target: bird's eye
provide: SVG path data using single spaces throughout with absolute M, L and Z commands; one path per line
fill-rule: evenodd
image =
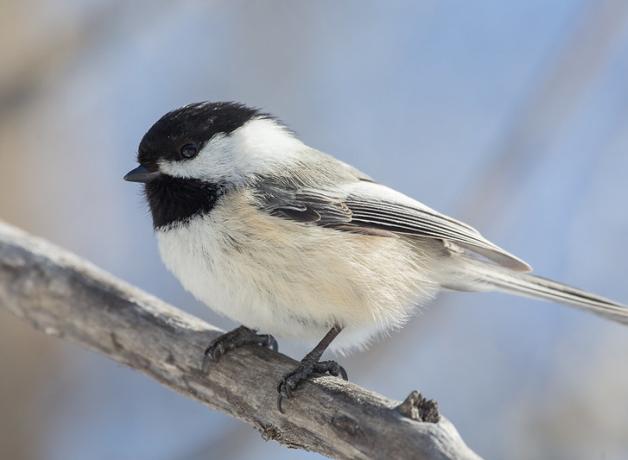
M 181 147 L 180 152 L 181 156 L 186 159 L 190 159 L 194 157 L 198 154 L 198 147 L 194 144 L 186 144 Z

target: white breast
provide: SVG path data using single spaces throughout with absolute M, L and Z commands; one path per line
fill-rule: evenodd
M 361 235 L 298 223 L 268 215 L 254 208 L 248 194 L 237 192 L 224 197 L 209 215 L 194 218 L 186 224 L 156 232 L 163 261 L 188 291 L 211 308 L 246 326 L 278 336 L 317 340 L 335 323 L 345 327 L 334 348 L 344 348 L 363 344 L 374 335 L 403 324 L 416 306 L 432 297 L 439 287 L 431 277 L 437 257 L 429 245 L 420 251 L 406 239 Z

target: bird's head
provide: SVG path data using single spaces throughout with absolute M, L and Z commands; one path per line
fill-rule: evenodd
M 128 181 L 148 183 L 163 177 L 198 180 L 213 183 L 237 183 L 257 174 L 264 174 L 283 161 L 288 161 L 292 153 L 302 148 L 303 144 L 282 124 L 275 118 L 257 109 L 233 102 L 203 102 L 190 104 L 167 113 L 152 126 L 141 140 L 137 158 L 139 166 L 124 177 Z

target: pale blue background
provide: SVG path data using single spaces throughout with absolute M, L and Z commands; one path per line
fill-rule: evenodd
M 138 140 L 162 113 L 191 101 L 236 100 L 258 106 L 279 116 L 308 143 L 357 166 L 374 177 L 442 211 L 467 220 L 500 245 L 530 262 L 537 272 L 628 302 L 628 76 L 628 3 L 622 0 L 498 1 L 269 1 L 107 2 L 99 0 L 7 2 L 3 45 L 7 55 L 0 80 L 0 216 L 69 248 L 123 278 L 226 329 L 235 325 L 199 306 L 162 267 L 157 254 L 148 215 L 137 188 L 120 180 L 133 165 Z M 564 307 L 494 294 L 446 294 L 398 333 L 363 352 L 341 359 L 354 382 L 400 400 L 415 387 L 436 400 L 472 448 L 488 458 L 628 459 L 628 329 Z M 28 413 L 16 428 L 28 433 L 38 426 L 25 458 L 59 460 L 87 459 L 172 460 L 318 457 L 265 443 L 253 429 L 160 387 L 157 383 L 72 344 L 37 337 L 56 357 L 39 386 L 29 394 Z M 299 358 L 307 345 L 282 343 L 282 349 Z M 19 396 L 0 392 L 0 408 Z M 0 348 L 16 348 L 6 335 Z M 3 312 L 0 321 L 21 327 Z M 27 372 L 5 366 L 2 373 Z

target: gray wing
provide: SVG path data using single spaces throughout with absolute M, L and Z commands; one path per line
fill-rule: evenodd
M 370 182 L 361 181 L 334 189 L 321 189 L 310 187 L 296 188 L 292 190 L 266 185 L 257 189 L 260 206 L 272 215 L 298 221 L 346 231 L 375 234 L 385 236 L 406 236 L 441 240 L 448 249 L 453 249 L 452 244 L 482 256 L 502 266 L 518 271 L 531 271 L 529 265 L 487 240 L 475 229 L 461 222 L 437 212 L 426 206 L 400 193 L 381 185 Z

